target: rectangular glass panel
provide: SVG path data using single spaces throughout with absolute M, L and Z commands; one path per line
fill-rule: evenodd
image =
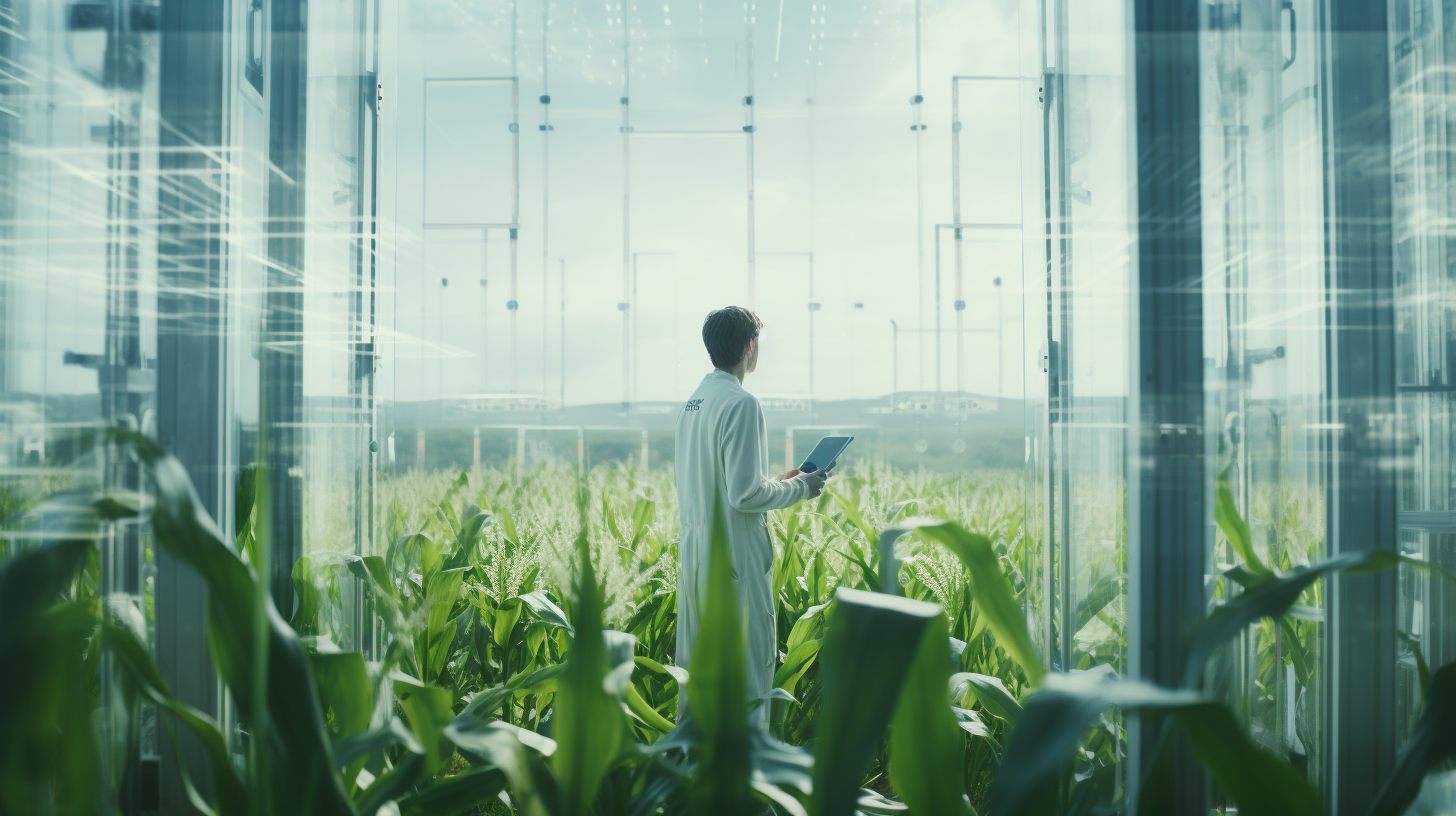
M 1212 5 L 1204 21 L 1202 55 L 1204 309 L 1207 418 L 1210 443 L 1209 493 L 1218 532 L 1208 563 L 1215 607 L 1245 589 L 1223 574 L 1236 566 L 1255 573 L 1284 572 L 1319 561 L 1325 556 L 1326 362 L 1323 147 L 1321 136 L 1321 71 L 1317 18 L 1310 3 Z M 1317 784 L 1321 777 L 1324 589 L 1317 583 L 1299 599 L 1303 615 L 1256 624 L 1224 651 L 1216 674 L 1228 677 L 1229 699 L 1258 743 L 1295 763 Z

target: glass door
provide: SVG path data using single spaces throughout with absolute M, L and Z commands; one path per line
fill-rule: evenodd
M 1399 544 L 1402 554 L 1449 569 L 1456 568 L 1456 485 L 1453 472 L 1453 398 L 1456 394 L 1456 282 L 1452 270 L 1454 243 L 1448 225 L 1452 216 L 1451 107 L 1451 63 L 1456 54 L 1451 25 L 1455 11 L 1450 3 L 1433 0 L 1394 0 L 1390 5 L 1391 122 L 1393 163 L 1396 385 L 1401 459 L 1399 491 Z M 1442 577 L 1403 566 L 1400 573 L 1396 717 L 1398 733 L 1403 740 L 1421 710 L 1428 674 L 1456 659 L 1456 588 Z
M 1209 562 L 1214 606 L 1243 590 L 1236 568 L 1255 573 L 1282 572 L 1320 560 L 1324 553 L 1325 514 L 1322 454 L 1327 425 L 1323 417 L 1326 384 L 1324 208 L 1320 51 L 1315 4 L 1309 0 L 1209 4 L 1202 37 L 1202 172 L 1204 275 L 1203 285 L 1205 386 L 1210 491 L 1217 534 Z M 1303 614 L 1253 625 L 1214 671 L 1257 742 L 1318 777 L 1323 620 L 1322 593 L 1317 584 L 1300 601 Z

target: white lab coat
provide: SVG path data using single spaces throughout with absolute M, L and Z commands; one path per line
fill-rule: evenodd
M 689 659 L 699 628 L 698 607 L 706 593 L 715 495 L 722 511 L 732 555 L 735 587 L 746 626 L 748 657 L 748 700 L 768 695 L 776 665 L 775 602 L 772 587 L 773 549 L 767 526 L 766 511 L 790 506 L 809 496 L 808 486 L 801 478 L 779 481 L 768 476 L 769 457 L 766 425 L 758 401 L 728 372 L 716 370 L 708 374 L 679 413 L 676 428 L 675 451 L 676 481 L 681 527 L 676 663 L 690 670 Z M 680 701 L 679 720 L 686 714 L 686 691 Z

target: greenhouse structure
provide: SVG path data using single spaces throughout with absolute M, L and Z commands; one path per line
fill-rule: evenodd
M 1431 816 L 1456 813 L 1456 189 L 1456 6 L 1453 0 L 761 0 L 476 0 L 0 0 L 0 816 L 205 814 L 221 816 L 880 816 Z M 811 452 L 828 437 L 853 437 L 826 476 Z

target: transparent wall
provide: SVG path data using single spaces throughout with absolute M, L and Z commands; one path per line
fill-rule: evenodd
M 23 2 L 6 5 L 4 12 L 3 232 L 3 458 L 5 555 L 27 550 L 65 532 L 64 515 L 88 491 L 127 492 L 147 487 L 139 464 L 108 430 L 139 432 L 159 442 L 186 466 L 204 510 L 219 521 L 256 568 L 268 562 L 257 541 L 273 541 L 272 582 L 288 591 L 308 583 L 311 563 L 334 600 L 326 613 L 293 617 L 301 634 L 356 649 L 364 620 L 353 581 L 338 582 L 334 553 L 356 554 L 372 550 L 372 382 L 375 159 L 373 4 L 284 5 L 259 2 L 175 4 Z M 95 590 L 123 620 L 132 608 L 144 620 L 154 658 L 181 699 L 228 722 L 233 708 L 210 671 L 198 576 L 158 548 L 148 525 L 134 520 L 103 525 Z M 144 705 L 138 757 L 144 789 L 128 788 L 129 806 L 172 812 L 186 805 L 176 764 L 156 764 L 175 749 Z M 253 486 L 267 489 L 267 500 L 252 504 Z
M 1048 519 L 1046 577 L 1058 587 L 1051 599 L 1047 644 L 1056 664 L 1067 669 L 1109 665 L 1122 670 L 1122 630 L 1127 620 L 1121 581 L 1126 572 L 1125 432 L 1127 417 L 1131 267 L 1127 244 L 1132 233 L 1128 220 L 1128 79 L 1122 54 L 1127 42 L 1127 23 L 1121 3 L 1058 5 L 1048 21 L 1046 43 L 1052 111 L 1047 116 L 1052 162 L 1045 189 L 1049 208 L 1049 267 L 1056 277 L 1047 302 L 1051 451 Z
M 764 410 L 770 470 L 792 470 L 823 435 L 856 437 L 824 497 L 769 514 L 780 695 L 767 703 L 773 737 L 812 747 L 822 700 L 818 669 L 792 670 L 790 632 L 819 632 L 839 588 L 880 589 L 881 556 L 899 556 L 899 593 L 943 606 L 952 640 L 967 796 L 983 807 L 1015 718 L 977 701 L 971 677 L 991 677 L 1022 704 L 1035 700 L 1035 675 L 993 633 L 964 564 L 923 532 L 881 540 L 884 529 L 918 515 L 942 516 L 986 536 L 1042 663 L 1079 683 L 1150 673 L 1150 654 L 1179 665 L 1202 622 L 1273 584 L 1328 569 L 1279 614 L 1254 617 L 1183 680 L 1229 706 L 1238 732 L 1314 788 L 1336 814 L 1363 812 L 1418 726 L 1436 671 L 1456 661 L 1456 512 L 1451 471 L 1456 305 L 1449 254 L 1452 9 L 1444 0 L 1165 0 L 1041 0 L 758 3 L 350 0 L 0 1 L 0 561 L 10 562 L 70 536 L 77 509 L 103 494 L 139 505 L 160 486 L 136 454 L 151 439 L 180 462 L 218 534 L 313 659 L 356 661 L 377 695 L 365 721 L 387 723 L 401 677 L 447 696 L 454 715 L 484 693 L 508 725 L 552 733 L 552 678 L 575 632 L 579 531 L 604 592 L 603 625 L 636 639 L 634 736 L 647 746 L 677 714 L 678 509 L 673 470 L 674 423 L 710 366 L 699 332 L 709 309 L 748 305 L 764 321 L 760 367 L 745 380 Z M 133 621 L 176 698 L 219 721 L 226 763 L 249 766 L 253 727 L 209 641 L 217 589 L 141 515 L 97 522 L 98 557 L 73 592 L 97 618 Z M 200 748 L 166 738 L 165 720 L 149 702 L 104 726 L 121 734 L 112 778 L 122 813 L 186 812 L 193 777 L 212 795 Z M 1113 709 L 1085 734 L 1052 797 L 1062 813 L 1118 812 L 1133 803 L 1151 766 L 1145 721 Z M 1192 342 L 1202 362 L 1175 378 L 1199 420 L 1167 422 L 1147 350 Z M 1180 755 L 1188 811 L 1235 813 L 1237 803 Z M 1176 267 L 1195 270 L 1171 287 L 1186 298 L 1181 335 L 1145 309 Z M 97 661 L 93 703 L 110 715 L 130 710 L 110 662 Z M 1396 551 L 1401 565 L 1375 575 L 1335 577 L 1329 558 L 1373 568 L 1370 550 Z M 1154 600 L 1143 565 L 1175 563 L 1166 577 L 1188 597 Z M 1147 59 L 1170 32 L 1187 45 L 1179 73 Z M 1197 236 L 1196 254 L 1148 252 L 1167 233 Z M 1194 520 L 1174 538 L 1146 523 L 1181 511 Z M 864 780 L 879 795 L 895 794 L 880 756 Z M 1178 507 L 1157 481 L 1193 478 Z
M 1429 2 L 1391 3 L 1389 44 L 1391 97 L 1396 386 L 1403 462 L 1398 484 L 1400 552 L 1422 562 L 1450 569 L 1456 562 L 1456 540 L 1453 536 L 1452 427 L 1451 399 L 1456 387 L 1453 358 L 1456 353 L 1456 316 L 1447 223 L 1452 207 L 1448 188 L 1452 170 L 1448 144 L 1450 77 L 1453 44 L 1448 24 L 1453 10 L 1449 4 Z M 1397 714 L 1402 730 L 1411 727 L 1423 701 L 1430 671 L 1456 660 L 1455 588 L 1438 574 L 1402 567 L 1400 582 L 1399 656 Z
M 1239 15 L 1213 8 L 1204 22 L 1200 63 L 1205 67 L 1202 85 L 1205 387 L 1215 539 L 1208 557 L 1214 606 L 1247 588 L 1224 574 L 1232 568 L 1283 573 L 1325 557 L 1328 432 L 1327 304 L 1324 211 L 1327 195 L 1321 122 L 1321 38 L 1313 4 L 1250 4 Z M 1318 585 L 1300 599 L 1302 614 L 1255 625 L 1223 659 L 1228 692 L 1257 742 L 1307 768 L 1312 779 L 1319 780 L 1323 675 L 1323 596 Z
M 1446 7 L 1438 3 L 1390 3 L 1382 16 L 1369 5 L 1288 1 L 1198 5 L 1197 52 L 1197 81 L 1180 89 L 1197 100 L 1197 185 L 1179 190 L 1198 201 L 1201 272 L 1187 287 L 1201 298 L 1193 317 L 1201 335 L 1203 428 L 1149 424 L 1156 371 L 1139 368 L 1138 344 L 1171 342 L 1137 306 L 1156 278 L 1136 250 L 1170 224 L 1140 218 L 1139 190 L 1167 194 L 1138 176 L 1142 167 L 1172 176 L 1170 133 L 1182 99 L 1139 74 L 1139 37 L 1156 44 L 1155 13 L 1134 4 L 1045 3 L 1042 10 L 1045 175 L 1026 177 L 1027 190 L 1045 195 L 1044 292 L 1027 291 L 1027 314 L 1045 308 L 1045 340 L 1033 365 L 1046 375 L 1044 415 L 1038 387 L 1028 386 L 1030 427 L 1027 452 L 1034 462 L 1035 511 L 1044 514 L 1043 592 L 1029 601 L 1052 663 L 1082 671 L 1103 664 L 1127 672 L 1129 618 L 1156 619 L 1176 613 L 1127 596 L 1130 555 L 1197 546 L 1205 616 L 1263 584 L 1372 547 L 1397 550 L 1411 561 L 1383 577 L 1313 581 L 1284 615 L 1263 618 L 1217 652 L 1197 682 L 1227 702 L 1254 743 L 1286 759 L 1341 813 L 1376 793 L 1362 777 L 1385 775 L 1424 708 L 1431 673 L 1450 659 L 1449 528 L 1445 518 L 1450 416 L 1445 406 L 1449 325 L 1442 220 L 1446 207 Z M 1129 473 L 1158 474 L 1166 457 L 1152 435 L 1201 434 L 1204 538 L 1190 542 L 1129 534 Z M 1094 731 L 1071 803 L 1094 789 L 1100 802 L 1126 796 L 1141 770 L 1115 774 L 1117 787 L 1095 788 L 1098 768 L 1126 763 L 1135 732 L 1118 721 Z M 1357 87 L 1358 61 L 1379 46 L 1388 62 L 1389 91 Z M 1217 809 L 1234 805 L 1223 790 L 1197 793 Z M 1428 785 L 1434 813 L 1449 794 Z M 1148 73 L 1185 71 L 1148 60 Z M 1364 182 L 1390 178 L 1388 192 Z
M 707 311 L 733 302 L 753 307 L 766 324 L 763 363 L 750 382 L 765 406 L 776 460 L 814 443 L 811 434 L 856 429 L 873 443 L 852 450 L 856 459 L 946 471 L 1022 465 L 1023 247 L 1023 174 L 1041 167 L 1033 110 L 1035 25 L 1023 25 L 1017 3 L 1004 1 L 975 12 L 950 5 L 813 8 L 531 3 L 400 4 L 384 7 L 398 71 L 384 82 L 394 161 L 381 206 L 397 235 L 379 382 L 393 439 L 384 468 L 514 467 L 521 430 L 528 461 L 667 461 L 674 406 L 688 397 L 709 367 L 697 335 Z M 646 460 L 633 431 L 648 431 Z M 581 456 L 570 435 L 581 430 Z

